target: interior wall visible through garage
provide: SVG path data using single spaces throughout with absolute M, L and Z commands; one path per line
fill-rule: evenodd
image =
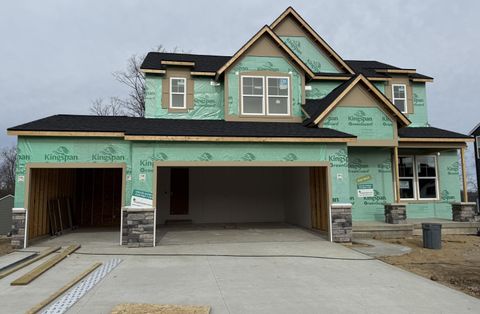
M 183 219 L 189 219 L 194 223 L 224 223 L 261 222 L 286 222 L 306 227 L 311 227 L 310 222 L 311 215 L 309 193 L 309 168 L 303 167 L 293 167 L 289 168 L 277 167 L 195 167 L 189 168 L 189 215 L 170 215 L 170 183 L 171 167 L 159 167 L 157 174 L 157 222 L 162 225 L 166 220 Z

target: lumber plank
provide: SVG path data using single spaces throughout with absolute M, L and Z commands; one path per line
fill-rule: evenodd
M 42 274 L 57 264 L 69 255 L 75 251 L 80 248 L 80 245 L 70 245 L 59 254 L 51 258 L 35 268 L 26 274 L 11 282 L 11 285 L 26 285 L 37 278 Z
M 54 252 L 59 250 L 62 247 L 52 247 L 41 252 L 36 256 L 28 260 L 13 267 L 0 272 L 0 279 L 1 279 L 17 271 L 18 270 L 23 268 L 49 255 Z
M 65 285 L 45 299 L 39 303 L 28 310 L 26 314 L 33 314 L 37 313 L 56 299 L 75 285 L 79 282 L 89 274 L 103 264 L 98 262 L 95 263 L 86 270 L 74 278 Z

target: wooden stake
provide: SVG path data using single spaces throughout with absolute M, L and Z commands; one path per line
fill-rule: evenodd
M 462 147 L 461 150 L 461 159 L 462 171 L 463 189 L 463 198 L 464 202 L 468 202 L 468 198 L 467 181 L 466 165 L 465 160 L 465 148 Z
M 93 265 L 73 279 L 54 293 L 44 300 L 33 307 L 26 312 L 29 314 L 33 314 L 37 313 L 42 309 L 52 302 L 80 281 L 89 274 L 103 264 L 101 263 L 94 263 Z
M 10 285 L 26 285 L 57 264 L 69 255 L 75 251 L 80 248 L 80 245 L 71 245 L 64 250 L 59 254 L 51 258 L 47 261 L 38 266 L 26 274 L 15 280 Z
M 50 248 L 43 251 L 36 256 L 28 260 L 13 267 L 0 272 L 0 279 L 1 279 L 35 262 L 62 248 L 60 247 L 53 247 L 55 248 Z

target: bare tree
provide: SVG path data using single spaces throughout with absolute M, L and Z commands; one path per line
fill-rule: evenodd
M 6 195 L 14 193 L 15 183 L 15 177 L 16 155 L 16 146 L 10 146 L 12 147 L 3 148 L 0 153 L 0 197 Z
M 123 115 L 139 117 L 143 117 L 145 114 L 145 78 L 140 69 L 140 67 L 146 55 L 133 55 L 128 59 L 126 69 L 123 71 L 114 72 L 113 75 L 116 80 L 124 85 L 128 88 L 129 92 L 127 97 L 123 99 L 116 97 L 112 97 L 110 103 L 106 104 L 97 100 L 92 103 L 90 110 L 93 114 L 100 115 Z M 174 53 L 183 51 L 176 47 L 169 51 L 161 45 L 159 45 L 153 50 L 157 52 L 170 52 Z
M 122 110 L 123 106 L 122 102 L 119 98 L 115 97 L 111 97 L 109 103 L 104 103 L 104 100 L 101 98 L 94 100 L 90 108 L 90 112 L 95 115 L 104 116 L 120 116 L 125 115 L 124 111 Z

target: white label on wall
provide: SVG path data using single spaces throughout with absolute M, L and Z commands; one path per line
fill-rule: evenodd
M 18 182 L 24 182 L 25 178 L 23 175 L 19 175 L 21 176 L 18 176 Z
M 341 173 L 337 173 L 336 178 L 338 179 L 336 180 L 342 181 L 343 179 L 343 174 Z
M 145 181 L 146 179 L 146 174 L 145 173 L 141 173 L 140 175 L 139 173 L 139 180 L 141 181 Z
M 305 88 L 306 91 L 311 91 L 312 90 L 312 86 L 308 85 L 306 85 Z
M 358 184 L 357 187 L 357 195 L 359 198 L 372 197 L 374 196 L 374 193 L 373 184 Z
M 126 178 L 127 181 L 131 181 L 132 180 L 132 176 L 131 175 L 127 175 Z

